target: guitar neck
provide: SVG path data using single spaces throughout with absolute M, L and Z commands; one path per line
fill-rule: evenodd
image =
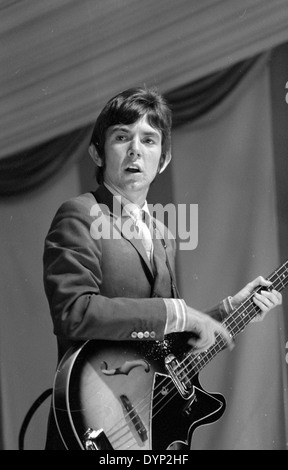
M 263 290 L 263 286 L 259 286 L 253 293 L 253 294 L 248 297 L 223 323 L 228 329 L 234 338 L 241 332 L 244 330 L 244 329 L 257 315 L 261 311 L 259 307 L 257 307 L 253 301 L 254 293 Z M 280 293 L 288 284 L 288 260 L 284 263 L 267 278 L 267 279 L 273 283 L 269 286 L 269 290 L 275 289 Z
M 233 338 L 243 331 L 248 324 L 257 316 L 261 310 L 257 307 L 253 301 L 254 293 L 263 290 L 263 286 L 259 286 L 238 308 L 234 310 L 232 314 L 222 323 L 229 331 Z M 183 361 L 182 365 L 186 371 L 189 378 L 191 378 L 198 373 L 221 351 L 226 348 L 226 343 L 222 336 L 218 335 L 214 344 L 206 351 L 197 355 L 192 352 L 187 354 Z M 288 284 L 288 259 L 266 279 L 272 282 L 272 283 L 268 290 L 275 289 L 280 293 Z

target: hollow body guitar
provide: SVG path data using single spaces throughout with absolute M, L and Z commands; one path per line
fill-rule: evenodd
M 187 345 L 188 334 L 170 334 L 163 342 L 138 341 L 116 342 L 91 340 L 69 350 L 60 363 L 55 375 L 52 403 L 57 426 L 65 447 L 69 450 L 169 450 L 185 449 L 189 451 L 193 433 L 198 426 L 214 422 L 220 418 L 225 410 L 225 399 L 223 395 L 207 393 L 201 386 L 199 380 L 199 372 L 221 351 L 225 348 L 225 342 L 221 336 L 216 336 L 216 342 L 206 351 L 196 355 Z M 230 333 L 235 338 L 259 312 L 259 308 L 254 304 L 251 295 L 223 323 Z M 273 283 L 270 289 L 274 288 L 280 291 L 288 284 L 288 260 L 267 278 Z

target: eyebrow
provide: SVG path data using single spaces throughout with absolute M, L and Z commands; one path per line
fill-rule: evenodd
M 124 126 L 119 125 L 115 125 L 111 130 L 111 134 L 113 134 L 116 132 L 123 132 L 128 133 L 130 132 L 128 128 Z M 158 131 L 148 130 L 150 131 L 144 131 L 142 135 L 149 136 L 161 137 L 161 133 Z
M 110 131 L 112 133 L 110 134 L 121 131 L 122 132 L 127 132 L 128 134 L 129 130 L 128 129 L 122 126 L 116 125 L 112 127 Z

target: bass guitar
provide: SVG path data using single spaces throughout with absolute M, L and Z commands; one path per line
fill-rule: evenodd
M 208 393 L 201 387 L 198 376 L 200 371 L 221 351 L 226 347 L 225 340 L 219 335 L 213 345 L 204 352 L 196 354 L 184 341 L 186 333 L 168 335 L 164 341 L 113 342 L 108 341 L 90 340 L 69 349 L 58 366 L 54 381 L 52 403 L 56 423 L 65 447 L 69 450 L 167 450 L 185 449 L 189 451 L 193 433 L 198 426 L 214 422 L 224 414 L 226 403 L 223 395 Z M 260 311 L 253 301 L 253 294 L 244 301 L 223 323 L 234 339 Z M 281 291 L 288 283 L 288 260 L 267 278 L 273 283 L 269 289 Z M 260 291 L 264 286 L 255 289 Z

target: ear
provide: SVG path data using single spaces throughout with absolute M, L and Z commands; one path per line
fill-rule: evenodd
M 159 174 L 163 172 L 166 168 L 170 162 L 172 157 L 171 153 L 169 152 L 164 155 L 161 155 L 160 161 L 159 164 L 159 168 L 158 172 Z
M 88 151 L 89 151 L 89 155 L 90 155 L 93 161 L 98 167 L 102 167 L 103 166 L 103 162 L 97 151 L 97 150 L 94 144 L 90 144 Z

